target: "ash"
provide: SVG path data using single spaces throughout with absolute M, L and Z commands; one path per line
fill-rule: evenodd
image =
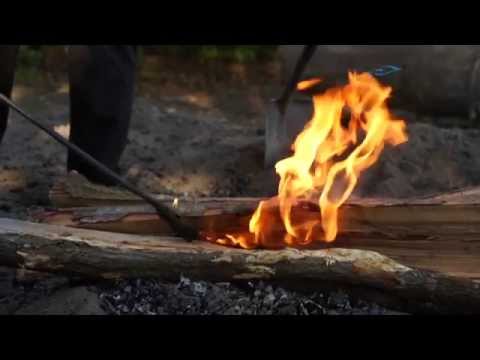
M 360 300 L 352 300 L 345 292 L 337 291 L 329 294 L 325 293 L 316 293 L 305 295 L 290 291 L 261 282 L 252 282 L 239 286 L 229 283 L 210 283 L 202 281 L 193 281 L 187 278 L 182 278 L 177 284 L 169 284 L 154 280 L 144 280 L 140 279 L 120 282 L 113 287 L 100 292 L 99 296 L 103 310 L 111 315 L 281 315 L 391 315 L 400 313 L 388 310 L 380 306 Z

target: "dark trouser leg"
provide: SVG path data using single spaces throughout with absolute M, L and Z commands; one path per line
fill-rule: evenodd
M 10 97 L 14 81 L 15 70 L 16 62 L 18 51 L 19 46 L 10 46 L 0 45 L 0 93 L 4 94 L 5 96 Z M 7 106 L 0 104 L 0 142 L 1 142 L 5 133 L 7 127 L 9 110 Z
M 136 60 L 136 48 L 132 46 L 70 46 L 69 53 L 70 99 L 71 119 L 70 140 L 92 156 L 115 171 L 126 144 L 134 96 Z M 85 163 L 75 155 L 69 152 L 67 170 L 75 170 L 87 177 L 92 181 L 111 185 L 115 184 L 104 177 Z

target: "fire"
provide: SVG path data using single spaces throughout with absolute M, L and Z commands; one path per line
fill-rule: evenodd
M 386 144 L 396 146 L 407 141 L 405 122 L 394 118 L 388 109 L 386 103 L 392 92 L 392 88 L 383 86 L 370 74 L 349 73 L 349 83 L 343 87 L 333 88 L 313 97 L 314 112 L 313 117 L 296 139 L 292 147 L 293 155 L 276 163 L 276 171 L 280 178 L 278 196 L 260 203 L 249 223 L 249 235 L 228 236 L 221 243 L 245 248 L 307 245 L 315 239 L 333 243 L 338 233 L 338 210 L 349 198 L 356 186 L 360 175 L 377 161 Z M 300 202 L 305 200 L 318 202 L 320 210 L 320 217 L 314 221 L 302 221 L 294 216 Z M 280 218 L 283 229 L 282 234 L 274 233 L 275 216 Z M 299 84 L 301 89 L 317 84 L 318 80 Z M 322 235 L 317 239 L 319 227 Z
M 319 78 L 315 78 L 315 79 L 304 80 L 297 84 L 297 90 L 301 91 L 306 90 L 322 82 L 323 81 Z

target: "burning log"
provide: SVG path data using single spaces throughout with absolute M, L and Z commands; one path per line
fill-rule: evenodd
M 480 286 L 471 280 L 453 277 L 430 271 L 426 271 L 403 265 L 376 252 L 350 249 L 297 250 L 287 249 L 279 251 L 234 249 L 206 242 L 185 243 L 171 237 L 141 236 L 68 228 L 61 226 L 32 223 L 8 219 L 0 219 L 0 264 L 31 270 L 72 275 L 94 279 L 130 278 L 135 277 L 152 277 L 175 281 L 182 274 L 193 279 L 208 279 L 214 281 L 248 280 L 257 279 L 287 281 L 313 280 L 319 288 L 325 282 L 343 285 L 353 285 L 378 290 L 403 302 L 412 311 L 467 313 L 480 313 Z
M 340 212 L 340 234 L 334 243 L 315 242 L 310 248 L 340 247 L 374 251 L 381 253 L 407 266 L 416 267 L 471 279 L 480 279 L 480 224 L 479 220 L 480 202 L 480 187 L 431 197 L 400 200 L 386 199 L 349 199 Z M 131 199 L 127 206 L 119 194 L 109 195 L 99 187 L 78 181 L 77 187 L 68 179 L 56 185 L 52 191 L 51 198 L 54 204 L 69 207 L 81 204 L 90 207 L 57 209 L 32 214 L 36 221 L 50 224 L 130 234 L 171 236 L 172 232 L 169 226 L 155 215 L 154 210 L 138 201 Z M 247 198 L 223 199 L 180 199 L 175 202 L 173 198 L 164 197 L 165 204 L 175 205 L 178 213 L 187 221 L 197 226 L 204 233 L 212 237 L 241 232 L 248 228 L 249 219 L 262 199 Z M 308 221 L 319 217 L 318 204 L 302 203 L 294 211 Z M 279 220 L 273 224 L 276 229 L 283 230 L 283 224 Z M 96 206 L 99 200 L 110 206 Z
M 195 229 L 195 235 L 226 245 L 234 245 L 249 249 L 307 245 L 320 238 L 328 242 L 333 242 L 338 237 L 339 211 L 352 194 L 360 175 L 375 163 L 386 145 L 397 146 L 406 142 L 408 138 L 405 129 L 406 125 L 404 121 L 396 118 L 389 112 L 385 101 L 391 96 L 392 89 L 381 85 L 370 73 L 363 74 L 349 73 L 349 83 L 342 88 L 334 88 L 313 97 L 315 109 L 313 117 L 292 145 L 293 155 L 278 162 L 275 168 L 280 178 L 278 196 L 259 202 L 257 208 L 251 217 L 247 227 L 225 231 L 220 231 L 215 227 L 203 230 L 204 234 L 198 234 L 198 228 L 204 224 L 192 225 L 182 220 L 166 215 L 175 213 L 171 207 L 165 205 L 148 195 L 132 191 L 164 214 L 166 218 L 179 235 L 177 223 L 187 228 Z M 308 201 L 317 201 L 320 217 L 311 218 L 303 211 L 305 204 L 309 207 Z M 342 122 L 345 107 L 349 109 L 350 119 L 348 125 Z M 282 222 L 283 229 L 278 229 L 277 222 Z M 176 207 L 178 201 L 174 200 L 172 207 Z

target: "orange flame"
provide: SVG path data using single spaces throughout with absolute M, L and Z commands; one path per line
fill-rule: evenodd
M 322 82 L 322 79 L 318 78 L 313 78 L 315 79 L 304 80 L 297 84 L 297 90 L 302 91 L 306 90 Z
M 367 73 L 361 74 L 349 73 L 349 82 L 345 87 L 332 89 L 313 97 L 314 116 L 297 138 L 292 147 L 294 155 L 276 163 L 276 172 L 281 178 L 277 197 L 261 202 L 249 223 L 250 237 L 244 235 L 237 237 L 229 235 L 230 244 L 245 248 L 268 247 L 272 236 L 272 211 L 277 212 L 284 226 L 283 237 L 283 245 L 292 246 L 310 244 L 313 240 L 314 228 L 319 225 L 323 231 L 323 241 L 332 242 L 336 239 L 338 232 L 338 210 L 352 194 L 361 173 L 373 165 L 378 159 L 386 144 L 396 146 L 407 141 L 405 121 L 394 119 L 385 102 L 390 97 L 392 89 L 381 85 L 373 76 Z M 321 217 L 315 221 L 295 221 L 292 211 L 299 201 L 318 199 Z M 350 114 L 350 120 L 347 127 L 341 124 L 346 108 Z

